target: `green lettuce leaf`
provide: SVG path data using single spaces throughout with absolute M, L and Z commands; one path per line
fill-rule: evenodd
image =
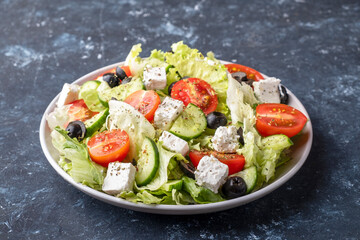
M 165 199 L 166 201 L 168 197 L 167 195 L 160 197 L 158 197 L 149 192 L 145 190 L 141 192 L 135 193 L 132 191 L 127 191 L 129 192 L 124 191 L 117 195 L 117 197 L 122 198 L 135 203 L 140 202 L 144 203 L 145 204 L 161 204 Z
M 230 110 L 231 117 L 233 125 L 240 126 L 241 123 L 243 123 L 245 118 L 252 124 L 255 124 L 256 120 L 255 116 L 255 112 L 252 106 L 258 103 L 252 90 L 250 86 L 246 84 L 241 84 L 230 76 L 232 75 L 228 73 L 228 82 L 227 97 L 226 102 Z
M 183 181 L 183 190 L 184 190 L 189 193 L 196 203 L 200 203 L 202 204 L 206 203 L 210 203 L 222 201 L 225 200 L 218 194 L 216 194 L 210 190 L 206 188 L 197 185 L 194 179 L 185 176 L 182 177 Z
M 105 172 L 105 168 L 91 161 L 87 151 L 86 145 L 78 142 L 75 138 L 73 139 L 68 136 L 66 131 L 60 128 L 61 127 L 56 127 L 51 133 L 52 141 L 53 145 L 59 152 L 62 157 L 60 161 L 60 165 L 64 168 L 75 181 L 83 184 L 98 190 L 100 190 L 102 186 Z M 72 162 L 71 163 L 65 162 L 64 158 Z
M 211 140 L 214 134 L 210 134 L 205 132 L 198 137 L 189 141 L 189 147 L 192 151 L 192 149 L 200 151 L 200 150 L 205 148 L 208 149 L 213 149 Z
M 189 193 L 183 190 L 172 189 L 172 200 L 178 205 L 183 205 L 194 204 L 196 203 Z
M 133 77 L 139 76 L 142 72 L 144 67 L 141 57 L 139 55 L 141 52 L 142 51 L 141 44 L 137 44 L 133 46 L 128 55 L 125 61 L 125 65 L 129 66 L 131 72 Z
M 172 157 L 174 158 L 171 158 L 168 166 L 168 179 L 174 180 L 181 179 L 181 178 L 184 174 L 182 170 L 180 168 L 177 160 L 176 157 Z
M 274 175 L 275 173 L 275 168 L 276 168 L 281 157 L 285 157 L 287 155 L 282 155 L 283 151 L 293 145 L 291 139 L 284 135 L 272 135 L 262 139 L 261 153 L 261 157 L 258 162 L 261 167 L 261 174 L 264 178 L 267 183 Z

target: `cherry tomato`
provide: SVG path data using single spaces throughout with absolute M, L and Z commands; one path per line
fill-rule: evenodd
M 128 66 L 122 66 L 121 68 L 123 69 L 128 77 L 132 75 L 131 72 L 130 67 Z M 116 73 L 116 69 L 115 67 L 115 71 Z
M 302 113 L 298 110 L 290 106 L 283 104 L 265 103 L 257 106 L 256 109 L 256 127 L 259 133 L 264 137 L 277 134 L 283 134 L 289 137 L 292 137 L 299 133 L 303 128 L 307 121 L 307 117 Z
M 99 80 L 103 75 L 107 73 L 111 73 L 115 74 L 116 72 L 116 68 L 117 67 L 113 68 L 109 70 L 108 70 L 97 77 L 95 80 Z M 125 72 L 128 77 L 132 75 L 131 74 L 130 67 L 128 66 L 123 66 L 119 67 L 122 68 Z
M 159 95 L 154 91 L 152 90 L 144 91 L 146 90 L 139 90 L 129 95 L 123 102 L 127 103 L 132 106 L 145 116 L 145 117 L 148 121 L 152 122 L 154 118 L 155 112 L 161 102 Z
M 172 88 L 171 93 L 171 97 L 178 100 L 181 100 L 186 107 L 190 102 L 201 108 L 206 115 L 214 111 L 217 107 L 218 101 L 216 94 L 210 84 L 203 80 L 196 78 L 186 78 L 188 79 L 183 79 L 175 83 Z
M 67 126 L 69 122 L 78 120 L 83 122 L 91 118 L 95 115 L 99 113 L 97 112 L 93 112 L 89 109 L 88 108 L 83 99 L 79 99 L 69 103 L 70 106 L 68 111 L 69 121 L 64 125 Z
M 238 72 L 240 71 L 246 73 L 248 79 L 251 79 L 257 81 L 264 79 L 264 77 L 257 71 L 249 67 L 243 65 L 237 64 L 225 64 L 225 66 L 228 70 L 231 73 Z
M 87 145 L 89 154 L 91 159 L 95 162 L 105 167 L 107 167 L 110 162 L 119 161 L 123 161 L 129 151 L 130 142 L 128 134 L 124 130 L 116 129 L 112 129 L 114 130 L 106 131 L 102 132 L 94 136 L 88 141 Z
M 239 172 L 242 170 L 245 164 L 245 159 L 243 155 L 233 154 L 222 153 L 215 151 L 207 150 L 209 151 L 203 151 L 191 150 L 189 154 L 190 159 L 194 166 L 197 167 L 202 157 L 207 156 L 213 155 L 215 157 L 221 162 L 227 165 L 229 169 L 229 175 Z

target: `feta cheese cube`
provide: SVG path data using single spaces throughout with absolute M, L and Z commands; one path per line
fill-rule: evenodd
M 165 88 L 167 84 L 166 72 L 165 67 L 145 67 L 143 74 L 143 78 L 144 84 L 147 90 L 156 90 L 156 89 L 160 90 Z
M 280 103 L 280 100 L 279 85 L 281 81 L 282 80 L 272 77 L 261 80 L 257 82 L 253 82 L 254 92 L 255 95 L 261 103 Z
M 169 130 L 173 121 L 180 115 L 183 110 L 184 106 L 183 102 L 169 97 L 166 97 L 163 101 L 159 106 L 155 113 L 154 118 L 154 126 L 161 129 L 165 130 Z
M 135 178 L 136 168 L 130 163 L 111 162 L 108 166 L 107 174 L 104 180 L 104 182 L 102 188 L 103 191 L 111 195 L 115 195 L 120 193 L 123 191 L 132 191 Z
M 158 140 L 163 142 L 163 147 L 171 151 L 177 152 L 183 155 L 184 156 L 189 152 L 189 148 L 188 143 L 184 140 L 178 137 L 167 131 L 164 131 Z
M 210 157 L 208 156 L 204 156 L 200 161 L 195 172 L 195 177 L 197 184 L 204 187 L 209 189 L 215 193 L 218 193 L 218 188 L 219 190 L 220 186 L 224 184 L 228 175 L 228 166 L 225 164 L 221 163 L 218 159 L 211 155 Z
M 216 129 L 214 136 L 211 141 L 213 146 L 216 151 L 224 153 L 231 153 L 236 152 L 237 149 L 239 149 L 239 137 L 240 137 L 237 133 L 237 128 L 234 126 L 230 126 L 226 127 L 222 126 Z
M 72 102 L 78 99 L 79 92 L 81 87 L 75 84 L 71 84 L 65 83 L 60 94 L 57 104 L 58 107 L 60 107 L 67 104 Z

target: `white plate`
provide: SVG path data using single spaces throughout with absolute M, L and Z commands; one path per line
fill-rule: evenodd
M 295 137 L 292 149 L 292 159 L 282 166 L 277 169 L 275 179 L 259 190 L 250 194 L 234 199 L 221 202 L 199 205 L 149 205 L 129 202 L 125 200 L 111 196 L 83 185 L 75 182 L 57 163 L 58 155 L 57 150 L 52 146 L 50 134 L 50 130 L 46 122 L 45 116 L 54 110 L 59 95 L 56 96 L 48 106 L 42 118 L 39 131 L 41 146 L 46 157 L 51 165 L 60 176 L 79 190 L 95 198 L 113 205 L 137 211 L 160 214 L 183 215 L 206 213 L 224 210 L 240 206 L 258 199 L 268 194 L 276 189 L 289 180 L 298 171 L 305 161 L 311 149 L 313 137 L 312 125 L 308 113 L 302 104 L 291 91 L 288 90 L 289 98 L 289 104 L 303 113 L 307 116 L 309 120 L 303 130 L 301 135 Z M 92 80 L 105 71 L 124 63 L 120 62 L 94 71 L 73 82 L 80 85 L 87 81 Z

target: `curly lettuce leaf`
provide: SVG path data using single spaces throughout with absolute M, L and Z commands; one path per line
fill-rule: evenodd
M 133 77 L 136 76 L 138 76 L 143 73 L 142 72 L 144 67 L 141 57 L 139 55 L 142 51 L 141 44 L 137 44 L 133 46 L 125 60 L 125 65 L 129 66 L 131 72 Z
M 195 204 L 196 202 L 191 196 L 189 193 L 183 190 L 179 190 L 173 189 L 172 192 L 172 200 L 178 205 L 182 205 Z
M 144 191 L 136 193 L 135 193 L 132 191 L 124 191 L 117 195 L 117 197 L 122 198 L 128 201 L 130 201 L 136 203 L 141 202 L 145 204 L 164 204 L 163 202 L 168 199 L 168 196 L 167 195 L 161 196 L 156 196 L 148 191 L 144 190 Z
M 60 164 L 69 174 L 75 181 L 83 184 L 98 190 L 100 190 L 102 186 L 105 172 L 105 168 L 91 161 L 85 144 L 78 142 L 75 138 L 73 139 L 68 136 L 66 131 L 60 128 L 61 127 L 56 127 L 51 133 L 52 141 L 53 145 L 59 152 L 62 157 L 60 159 Z M 64 158 L 72 162 L 70 163 L 66 162 Z
M 200 203 L 201 204 L 217 202 L 225 200 L 218 194 L 216 194 L 210 190 L 206 188 L 197 185 L 194 179 L 190 178 L 186 176 L 183 176 L 183 190 L 184 190 L 189 193 L 196 203 Z
M 184 174 L 182 170 L 180 169 L 177 158 L 176 157 L 172 157 L 174 158 L 171 158 L 168 166 L 168 179 L 175 180 L 181 179 L 181 178 Z

